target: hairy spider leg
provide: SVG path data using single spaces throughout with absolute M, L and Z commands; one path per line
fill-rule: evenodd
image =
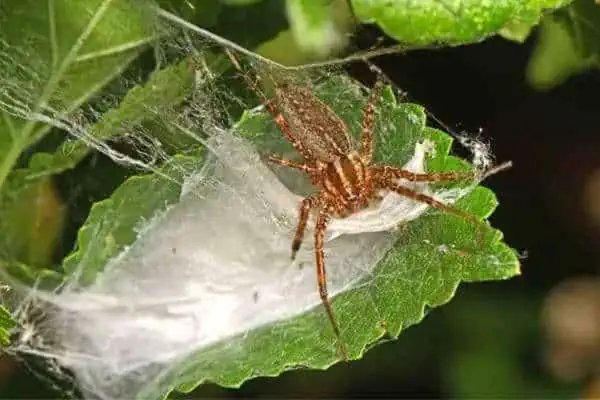
M 304 199 L 300 204 L 299 209 L 299 213 L 298 221 L 294 238 L 292 242 L 292 250 L 291 259 L 294 260 L 298 251 L 300 248 L 304 238 L 304 234 L 310 212 L 311 209 L 316 207 L 318 202 L 318 195 L 314 195 Z
M 483 173 L 482 178 L 483 179 L 502 171 L 508 169 L 512 167 L 512 161 L 508 161 L 494 167 L 492 167 Z
M 457 208 L 445 204 L 434 198 L 433 197 L 399 185 L 391 180 L 388 176 L 379 181 L 379 187 L 392 191 L 398 194 L 416 201 L 428 204 L 430 206 L 452 214 L 454 214 L 472 222 L 478 227 L 478 239 L 479 243 L 483 243 L 483 228 L 488 226 L 486 224 L 475 216 Z
M 270 114 L 274 115 L 274 121 L 282 132 L 283 132 L 288 140 L 294 148 L 303 158 L 307 160 L 311 160 L 312 158 L 309 152 L 305 150 L 300 141 L 293 135 L 292 131 L 284 117 L 277 109 L 273 104 L 273 101 L 267 101 L 267 103 L 264 103 L 266 107 Z
M 489 169 L 482 173 L 474 172 L 443 172 L 421 173 L 414 173 L 404 169 L 390 166 L 376 167 L 370 168 L 377 174 L 381 174 L 386 177 L 393 177 L 407 180 L 413 182 L 428 182 L 432 183 L 439 182 L 446 182 L 464 180 L 475 179 L 477 178 L 484 179 L 503 170 L 510 168 L 512 166 L 512 162 L 508 161 Z
M 362 146 L 361 157 L 365 165 L 369 165 L 372 160 L 374 150 L 373 145 L 373 136 L 375 117 L 375 109 L 380 100 L 380 95 L 383 84 L 381 80 L 377 80 L 375 85 L 370 94 L 366 105 L 363 114 L 361 125 Z
M 431 183 L 442 182 L 446 182 L 475 179 L 479 175 L 475 172 L 443 172 L 421 173 L 416 173 L 400 168 L 389 166 L 384 166 L 380 167 L 373 167 L 371 168 L 375 174 L 382 176 L 386 179 L 396 178 L 397 179 L 404 179 L 411 182 L 427 182 Z
M 427 182 L 431 183 L 442 182 L 447 182 L 473 179 L 478 178 L 482 179 L 506 169 L 512 167 L 512 162 L 509 161 L 489 169 L 481 174 L 474 172 L 444 172 L 422 173 L 415 173 L 399 168 L 389 166 L 377 167 L 372 167 L 373 174 L 380 177 L 380 182 L 383 182 L 383 186 L 400 194 L 396 187 L 400 187 L 404 190 L 409 191 L 411 190 L 400 186 L 393 182 L 392 178 L 399 178 L 414 182 Z M 433 207 L 453 213 L 471 221 L 476 224 L 478 231 L 478 242 L 482 245 L 484 237 L 483 227 L 488 226 L 483 222 L 472 215 L 452 207 L 448 206 L 436 200 L 429 196 L 413 191 L 414 195 L 418 194 L 423 199 L 420 199 L 412 195 L 406 195 L 406 196 L 418 201 L 424 202 Z
M 319 212 L 315 230 L 315 253 L 317 273 L 318 285 L 320 298 L 328 316 L 340 349 L 344 361 L 348 359 L 346 347 L 341 338 L 341 334 L 338 326 L 337 321 L 329 300 L 327 289 L 327 279 L 324 258 L 324 237 L 330 217 L 327 213 Z
M 292 168 L 309 174 L 317 173 L 317 168 L 313 167 L 306 163 L 300 163 L 290 160 L 284 159 L 274 155 L 269 156 L 269 161 L 276 164 L 286 167 Z
M 311 158 L 309 153 L 304 149 L 302 145 L 293 134 L 293 133 L 282 113 L 280 112 L 275 104 L 275 99 L 268 99 L 262 90 L 255 81 L 251 79 L 248 75 L 242 68 L 236 57 L 227 49 L 225 51 L 232 63 L 242 76 L 246 83 L 259 98 L 261 102 L 267 110 L 273 117 L 276 124 L 293 146 L 296 151 L 305 159 L 310 160 Z

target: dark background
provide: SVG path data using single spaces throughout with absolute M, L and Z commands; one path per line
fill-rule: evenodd
M 461 286 L 456 297 L 447 305 L 430 313 L 423 322 L 405 331 L 396 342 L 386 344 L 369 351 L 362 360 L 345 365 L 337 365 L 326 371 L 290 371 L 277 378 L 259 378 L 245 383 L 240 390 L 223 389 L 215 385 L 204 385 L 188 397 L 433 397 L 452 398 L 475 397 L 598 397 L 600 346 L 581 341 L 577 333 L 585 329 L 600 333 L 600 315 L 589 311 L 598 299 L 594 293 L 600 262 L 600 77 L 598 71 L 581 74 L 549 92 L 538 92 L 529 87 L 525 79 L 526 66 L 535 41 L 534 37 L 520 45 L 496 37 L 480 44 L 444 49 L 425 50 L 381 57 L 374 60 L 413 101 L 423 105 L 438 118 L 456 131 L 476 132 L 482 127 L 482 137 L 489 141 L 498 161 L 512 160 L 515 167 L 489 179 L 486 184 L 496 192 L 501 205 L 491 218 L 492 225 L 504 232 L 507 243 L 522 253 L 522 276 L 506 282 L 482 283 Z M 57 397 L 48 385 L 34 377 L 22 366 L 6 358 L 0 365 L 0 392 L 3 398 Z M 571 336 L 562 334 L 559 328 L 565 315 L 576 321 Z M 351 65 L 348 69 L 361 79 L 372 79 Z M 556 293 L 567 293 L 555 301 Z M 92 157 L 88 162 L 102 162 Z

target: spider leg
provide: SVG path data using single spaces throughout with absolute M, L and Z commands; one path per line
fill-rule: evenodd
M 489 176 L 510 168 L 513 166 L 512 161 L 508 161 L 498 165 L 490 168 L 483 173 L 482 178 L 483 179 L 487 178 Z
M 375 118 L 375 109 L 380 99 L 380 94 L 382 86 L 383 86 L 382 81 L 378 80 L 375 85 L 370 94 L 365 108 L 363 114 L 363 118 L 361 124 L 362 143 L 361 158 L 366 165 L 370 164 L 373 156 L 373 134 Z
M 306 163 L 299 163 L 272 155 L 269 157 L 269 161 L 279 165 L 299 170 L 300 171 L 312 174 L 317 172 L 316 168 L 311 166 Z
M 512 162 L 506 162 L 491 168 L 481 173 L 477 172 L 452 172 L 414 173 L 407 170 L 390 166 L 376 167 L 372 167 L 372 170 L 375 175 L 383 176 L 383 179 L 399 178 L 414 182 L 444 182 L 475 179 L 484 179 L 488 177 L 512 166 Z
M 473 172 L 450 172 L 414 173 L 407 170 L 390 166 L 383 166 L 381 167 L 372 167 L 372 170 L 375 175 L 383 176 L 384 180 L 392 181 L 392 179 L 404 179 L 413 182 L 444 182 L 475 179 L 480 174 Z
M 327 281 L 324 258 L 324 237 L 328 222 L 329 222 L 329 215 L 320 211 L 317 218 L 315 233 L 315 250 L 318 285 L 320 298 L 325 309 L 329 319 L 340 348 L 343 358 L 347 361 L 347 352 L 344 344 L 341 339 L 341 334 L 330 302 L 328 297 L 327 286 Z
M 483 228 L 488 226 L 486 224 L 475 216 L 455 207 L 447 205 L 430 196 L 402 186 L 396 184 L 389 180 L 387 180 L 378 185 L 382 188 L 390 190 L 405 197 L 427 204 L 432 207 L 458 216 L 475 224 L 478 228 L 478 239 L 479 243 L 483 243 Z
M 269 106 L 265 105 L 267 109 L 274 117 L 274 121 L 282 132 L 284 133 L 288 141 L 292 144 L 294 148 L 303 158 L 308 160 L 312 159 L 310 153 L 304 148 L 299 140 L 293 135 L 292 131 L 287 122 L 282 114 L 278 112 L 274 105 Z
M 318 202 L 318 198 L 314 196 L 311 196 L 304 199 L 300 204 L 299 211 L 299 215 L 298 222 L 294 238 L 292 242 L 292 252 L 291 259 L 294 260 L 296 256 L 296 254 L 300 248 L 304 238 L 304 234 L 310 212 L 310 210 L 316 206 Z
M 275 99 L 268 99 L 262 90 L 254 80 L 249 77 L 247 73 L 243 71 L 239 62 L 232 52 L 227 49 L 225 51 L 234 66 L 240 73 L 246 83 L 258 97 L 267 110 L 274 118 L 274 122 L 276 123 L 280 130 L 292 144 L 296 151 L 305 159 L 311 159 L 309 152 L 305 150 L 301 143 L 297 140 L 282 113 L 277 109 Z

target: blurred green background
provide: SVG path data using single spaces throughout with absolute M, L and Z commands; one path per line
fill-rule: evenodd
M 597 65 L 600 37 L 600 25 L 594 22 L 594 0 L 578 0 L 574 7 L 589 9 L 583 29 L 577 30 L 587 39 L 575 46 L 563 28 L 581 20 L 567 20 L 574 10 L 548 17 L 523 44 L 497 37 L 476 44 L 447 48 L 425 49 L 378 57 L 373 60 L 408 96 L 456 131 L 476 132 L 482 127 L 481 137 L 490 142 L 497 160 L 513 160 L 513 168 L 486 181 L 498 196 L 500 205 L 490 222 L 504 233 L 508 244 L 522 252 L 522 276 L 505 282 L 462 285 L 453 301 L 428 315 L 423 322 L 405 331 L 397 341 L 374 348 L 360 361 L 335 366 L 326 371 L 290 371 L 277 378 L 261 378 L 246 382 L 238 391 L 211 385 L 202 386 L 185 398 L 220 397 L 384 397 L 473 398 L 477 397 L 600 398 L 600 203 L 600 76 Z M 26 204 L 37 224 L 56 224 L 59 235 L 33 251 L 23 250 L 33 265 L 58 258 L 70 250 L 76 233 L 94 201 L 106 197 L 132 172 L 118 166 L 100 154 L 93 153 L 72 170 L 59 175 L 36 188 L 35 205 Z M 240 7 L 227 2 L 198 2 L 190 19 L 246 46 L 262 45 L 263 54 L 298 63 L 305 55 L 282 50 L 276 43 L 263 44 L 286 28 L 285 10 L 270 0 Z M 6 355 L 0 361 L 0 398 L 61 397 L 59 393 L 19 362 Z M 345 45 L 364 50 L 375 42 L 396 43 L 375 25 L 356 28 Z M 348 73 L 370 84 L 374 77 L 363 64 L 348 64 Z M 191 12 L 186 2 L 162 1 L 170 9 Z M 202 12 L 202 7 L 216 7 L 220 12 Z M 33 224 L 23 235 L 36 233 Z M 50 139 L 39 146 L 51 146 Z

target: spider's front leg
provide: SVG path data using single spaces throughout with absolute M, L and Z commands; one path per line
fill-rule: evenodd
M 364 110 L 361 125 L 362 144 L 361 155 L 363 162 L 367 165 L 371 163 L 374 151 L 373 146 L 373 135 L 375 119 L 375 109 L 380 99 L 380 94 L 383 84 L 379 79 L 376 83 L 369 96 L 367 104 Z
M 389 166 L 382 166 L 380 167 L 372 167 L 371 170 L 373 175 L 380 177 L 380 181 L 388 182 L 392 182 L 396 179 L 404 179 L 411 182 L 427 182 L 431 183 L 456 181 L 465 180 L 469 180 L 477 178 L 479 174 L 472 172 L 450 172 L 416 173 L 400 168 Z M 394 183 L 384 183 L 385 187 Z
M 478 228 L 479 243 L 483 243 L 483 228 L 488 226 L 474 215 L 466 212 L 455 207 L 447 205 L 441 202 L 433 197 L 397 184 L 390 176 L 379 176 L 376 180 L 376 187 L 392 191 L 400 195 L 414 200 L 420 202 L 425 203 L 430 206 L 458 216 L 475 224 Z M 427 181 L 432 182 L 432 179 Z
M 300 141 L 295 136 L 283 115 L 278 109 L 276 103 L 276 99 L 268 99 L 258 83 L 251 79 L 247 73 L 243 71 L 242 66 L 231 50 L 225 49 L 225 52 L 234 66 L 240 73 L 247 85 L 253 90 L 267 110 L 272 115 L 275 123 L 291 143 L 296 150 L 303 158 L 308 159 L 310 156 L 310 152 L 305 149 Z
M 505 162 L 482 172 L 443 172 L 421 173 L 416 173 L 400 168 L 390 166 L 372 167 L 371 172 L 374 176 L 379 176 L 381 181 L 382 180 L 392 181 L 394 178 L 407 180 L 411 182 L 427 182 L 431 183 L 446 182 L 465 180 L 484 179 L 494 174 L 511 167 L 513 162 Z

